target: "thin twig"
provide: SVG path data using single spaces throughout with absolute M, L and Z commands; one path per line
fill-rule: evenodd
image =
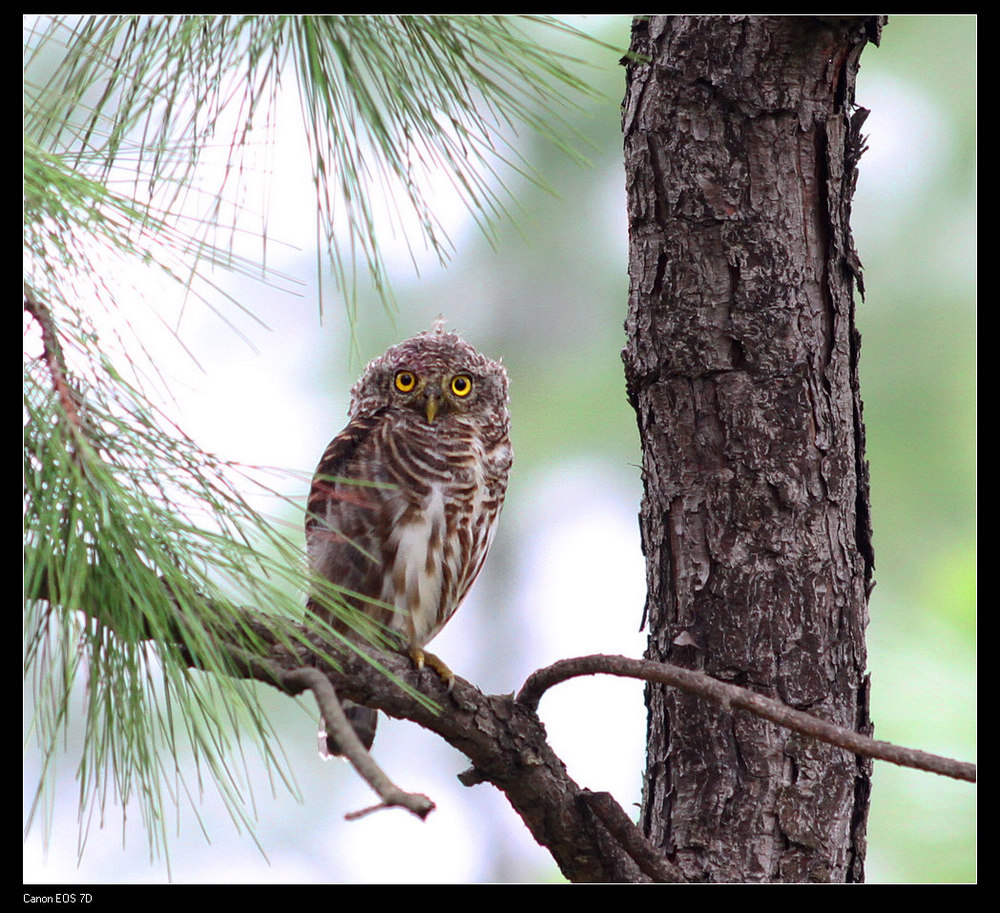
M 663 683 L 706 697 L 727 709 L 734 707 L 744 709 L 787 728 L 805 734 L 864 756 L 969 782 L 976 782 L 976 765 L 881 741 L 791 708 L 780 702 L 732 684 L 719 681 L 701 672 L 682 668 L 671 664 L 632 659 L 621 656 L 594 655 L 559 661 L 532 674 L 521 689 L 516 701 L 536 709 L 543 693 L 554 685 L 574 677 L 602 673 Z
M 282 684 L 293 693 L 308 689 L 313 692 L 329 734 L 333 737 L 339 749 L 359 774 L 372 788 L 382 800 L 381 804 L 345 815 L 351 821 L 382 808 L 400 807 L 407 809 L 423 821 L 436 806 L 426 795 L 405 792 L 392 782 L 364 747 L 345 715 L 334 688 L 326 676 L 315 667 L 303 667 L 285 672 L 281 677 Z
M 40 329 L 43 351 L 42 355 L 64 414 L 74 434 L 82 434 L 82 421 L 77 407 L 81 397 L 68 380 L 65 360 L 54 322 L 49 307 L 37 298 L 25 287 L 24 294 L 24 310 L 32 316 Z

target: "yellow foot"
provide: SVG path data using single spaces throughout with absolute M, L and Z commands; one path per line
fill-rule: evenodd
M 411 646 L 409 652 L 412 660 L 418 670 L 422 670 L 425 665 L 431 668 L 445 684 L 447 692 L 451 693 L 456 675 L 452 671 L 442 660 L 432 653 L 426 652 L 416 646 Z

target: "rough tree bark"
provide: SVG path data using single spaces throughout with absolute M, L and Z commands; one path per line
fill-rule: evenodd
M 703 670 L 858 731 L 870 733 L 864 633 L 873 567 L 853 293 L 861 278 L 848 224 L 865 112 L 853 105 L 861 49 L 880 35 L 881 17 L 652 17 L 634 20 L 623 121 L 630 235 L 630 295 L 624 362 L 643 445 L 644 494 L 640 518 L 648 581 L 648 658 Z M 862 881 L 871 763 L 846 751 L 809 741 L 740 710 L 721 711 L 684 692 L 648 684 L 648 755 L 641 824 L 648 839 L 694 881 Z

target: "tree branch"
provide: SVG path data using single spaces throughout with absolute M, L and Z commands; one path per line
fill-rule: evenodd
M 664 683 L 700 695 L 724 707 L 742 709 L 789 728 L 860 754 L 974 782 L 976 766 L 875 740 L 785 706 L 779 702 L 693 670 L 620 656 L 588 656 L 564 660 L 531 674 L 518 695 L 485 695 L 466 680 L 456 677 L 450 694 L 438 676 L 415 670 L 407 657 L 358 646 L 338 649 L 335 666 L 316 657 L 307 657 L 300 647 L 290 652 L 279 638 L 268 638 L 263 632 L 270 621 L 257 618 L 251 626 L 272 645 L 263 676 L 261 663 L 246 665 L 251 674 L 286 690 L 311 688 L 339 743 L 347 747 L 346 732 L 338 728 L 339 695 L 432 730 L 470 758 L 474 767 L 458 777 L 466 785 L 489 781 L 504 793 L 538 842 L 550 851 L 565 876 L 572 881 L 683 881 L 680 871 L 654 847 L 610 795 L 581 788 L 569 776 L 564 765 L 549 746 L 543 726 L 536 713 L 539 701 L 547 689 L 574 676 L 604 673 Z M 352 818 L 374 809 L 398 805 L 420 814 L 427 797 L 402 792 L 382 773 L 358 743 L 359 752 L 347 752 L 351 761 L 384 801 L 378 806 L 347 816 Z M 307 632 L 299 631 L 320 655 L 334 649 Z M 274 667 L 284 670 L 276 680 Z
M 783 703 L 738 686 L 720 681 L 700 672 L 665 663 L 637 660 L 621 656 L 594 655 L 559 661 L 529 676 L 516 700 L 534 709 L 547 689 L 570 678 L 601 673 L 641 679 L 678 687 L 711 700 L 725 708 L 738 707 L 790 729 L 865 756 L 970 782 L 976 782 L 976 765 L 877 740 L 789 707 Z
M 676 874 L 611 798 L 581 789 L 569 776 L 564 765 L 548 744 L 544 727 L 533 710 L 516 702 L 513 695 L 485 695 L 466 680 L 456 677 L 449 691 L 435 673 L 416 670 L 408 657 L 360 645 L 346 646 L 327 643 L 301 626 L 246 610 L 247 615 L 232 626 L 228 634 L 251 630 L 257 641 L 256 650 L 236 641 L 222 645 L 230 658 L 226 672 L 263 681 L 289 694 L 312 689 L 325 720 L 334 728 L 340 725 L 338 697 L 356 701 L 397 718 L 410 720 L 438 734 L 472 760 L 478 782 L 488 781 L 503 792 L 536 840 L 547 848 L 567 879 L 578 882 L 638 882 L 676 880 Z M 347 816 L 353 818 L 382 807 L 403 806 L 418 815 L 434 807 L 428 798 L 406 793 L 394 786 L 359 744 L 351 751 L 339 727 L 334 735 L 356 768 L 383 800 L 381 804 Z M 185 658 L 195 667 L 205 667 L 187 648 Z
M 549 850 L 567 880 L 579 882 L 676 882 L 685 880 L 680 871 L 653 846 L 618 803 L 607 793 L 595 793 L 576 784 L 549 744 L 536 707 L 547 689 L 573 677 L 602 673 L 665 683 L 700 695 L 726 708 L 741 708 L 783 726 L 864 755 L 974 782 L 976 766 L 880 742 L 795 710 L 766 697 L 693 670 L 620 656 L 595 655 L 563 660 L 530 675 L 518 695 L 486 695 L 466 680 L 456 677 L 449 691 L 437 675 L 415 669 L 408 657 L 360 645 L 332 645 L 300 625 L 248 609 L 228 630 L 216 629 L 213 637 L 229 658 L 226 673 L 265 682 L 291 695 L 312 690 L 322 715 L 348 759 L 383 801 L 346 816 L 350 820 L 382 808 L 401 807 L 424 819 L 435 806 L 428 797 L 399 789 L 364 749 L 342 712 L 339 697 L 350 699 L 435 732 L 472 760 L 473 769 L 458 776 L 465 786 L 488 781 L 502 791 L 536 840 Z M 190 666 L 204 669 L 206 665 L 188 646 L 180 648 Z
M 641 870 L 655 882 L 684 883 L 686 879 L 680 869 L 667 859 L 653 847 L 609 792 L 594 793 L 585 788 L 581 795 L 582 799 L 639 866 Z
M 42 344 L 42 358 L 50 375 L 53 388 L 58 398 L 64 415 L 75 437 L 82 435 L 83 424 L 78 407 L 81 397 L 68 378 L 68 372 L 62 348 L 51 311 L 47 305 L 36 297 L 25 285 L 23 309 L 34 319 L 39 328 Z
M 347 815 L 348 820 L 354 820 L 380 808 L 399 807 L 407 809 L 422 820 L 436 807 L 426 795 L 405 792 L 392 782 L 364 747 L 347 718 L 335 691 L 328 678 L 314 667 L 304 667 L 283 672 L 281 682 L 292 695 L 309 688 L 313 693 L 328 731 L 333 737 L 339 748 L 358 773 L 382 799 L 382 803 Z

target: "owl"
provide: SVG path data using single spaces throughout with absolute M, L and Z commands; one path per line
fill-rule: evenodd
M 366 617 L 395 633 L 417 667 L 431 666 L 449 685 L 454 676 L 445 664 L 423 649 L 455 613 L 480 571 L 493 538 L 505 493 L 513 454 L 509 438 L 508 377 L 503 365 L 481 354 L 439 322 L 430 330 L 393 346 L 370 363 L 352 389 L 348 425 L 332 440 L 319 462 L 308 499 L 306 527 L 308 558 L 314 573 L 337 587 L 346 601 Z M 344 701 L 345 712 L 366 748 L 372 747 L 377 719 L 376 711 Z M 311 606 L 337 629 L 348 635 L 344 622 L 313 602 Z M 337 746 L 327 739 L 328 751 L 338 754 Z

